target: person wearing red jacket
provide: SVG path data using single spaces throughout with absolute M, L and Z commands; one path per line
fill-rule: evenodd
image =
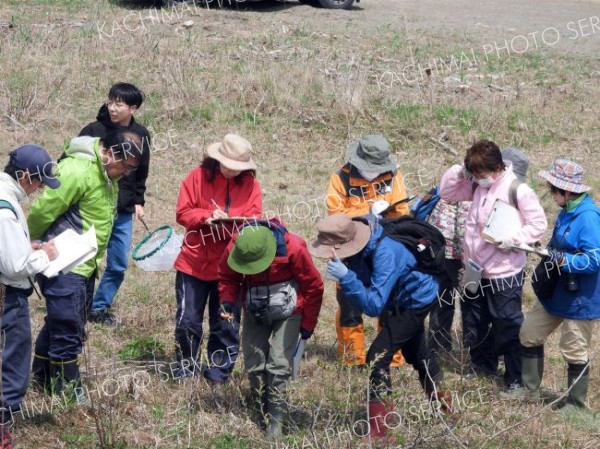
M 223 220 L 232 217 L 258 217 L 262 212 L 262 195 L 260 186 L 255 177 L 256 165 L 252 159 L 252 145 L 245 139 L 235 134 L 227 134 L 222 141 L 209 146 L 202 164 L 191 172 L 183 182 L 179 194 L 176 213 L 177 222 L 187 229 L 181 251 L 175 262 L 177 307 L 175 337 L 179 346 L 178 357 L 180 364 L 174 377 L 189 377 L 200 373 L 199 359 L 204 311 L 208 302 L 210 332 L 207 345 L 208 359 L 204 376 L 213 384 L 223 383 L 229 378 L 239 351 L 239 332 L 240 310 L 234 311 L 234 318 L 230 324 L 220 320 L 220 307 L 217 283 L 217 269 L 219 261 L 235 232 L 236 221 Z
M 281 222 L 274 219 L 267 221 L 258 221 L 242 228 L 239 235 L 229 246 L 219 265 L 218 277 L 223 320 L 231 321 L 234 317 L 234 312 L 240 301 L 245 305 L 242 330 L 242 346 L 245 369 L 249 379 L 253 405 L 269 418 L 267 436 L 276 439 L 281 437 L 286 404 L 285 396 L 292 372 L 292 360 L 300 338 L 305 340 L 311 337 L 316 326 L 323 299 L 324 287 L 320 274 L 314 265 L 304 240 L 299 236 L 288 231 Z

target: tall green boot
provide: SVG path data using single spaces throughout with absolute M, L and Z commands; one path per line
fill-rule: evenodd
M 523 386 L 530 392 L 538 395 L 542 380 L 544 368 L 544 347 L 543 346 L 528 347 L 522 346 L 522 378 Z
M 250 391 L 251 409 L 253 410 L 254 418 L 262 430 L 266 429 L 265 417 L 267 412 L 267 397 L 266 376 L 264 372 L 260 372 L 258 373 L 248 373 L 248 377 L 250 385 Z
M 583 409 L 587 409 L 586 400 L 588 390 L 589 378 L 589 364 L 568 364 L 568 385 L 570 389 L 569 395 L 567 399 L 567 403 Z

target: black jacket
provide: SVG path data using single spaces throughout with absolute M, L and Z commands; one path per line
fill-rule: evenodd
M 124 127 L 114 124 L 110 119 L 107 106 L 103 105 L 100 109 L 96 118 L 97 121 L 89 124 L 82 129 L 78 136 L 87 136 L 103 138 L 112 131 L 119 129 L 131 130 L 137 133 L 142 137 L 144 150 L 140 164 L 137 170 L 124 177 L 119 180 L 119 193 L 117 209 L 120 213 L 135 213 L 135 205 L 139 204 L 143 206 L 145 203 L 144 195 L 146 190 L 146 181 L 149 171 L 151 142 L 148 130 L 143 126 L 134 121 L 133 116 L 129 126 Z

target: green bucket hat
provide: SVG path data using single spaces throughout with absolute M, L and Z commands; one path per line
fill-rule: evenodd
M 228 266 L 233 270 L 241 274 L 252 275 L 260 273 L 266 270 L 274 260 L 276 252 L 276 241 L 274 236 L 270 229 L 264 226 L 248 226 L 243 228 L 235 242 L 234 247 L 227 260 Z

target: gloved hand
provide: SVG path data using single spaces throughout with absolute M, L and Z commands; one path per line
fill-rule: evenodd
M 560 251 L 550 248 L 548 248 L 548 255 L 549 259 L 547 259 L 558 266 L 560 266 L 563 264 L 564 260 L 564 253 Z
M 384 200 L 377 200 L 379 201 L 375 201 L 371 207 L 371 213 L 376 216 L 380 219 L 382 218 L 381 213 L 387 209 L 390 205 L 388 201 Z
M 473 181 L 473 174 L 468 170 L 464 167 L 462 167 L 462 168 L 458 173 L 458 178 L 470 181 Z
M 301 327 L 300 330 L 300 335 L 302 340 L 308 340 L 313 335 L 314 331 L 312 330 L 308 330 Z
M 328 261 L 327 268 L 327 278 L 338 282 L 342 280 L 347 273 L 349 269 L 338 259 L 334 259 Z

